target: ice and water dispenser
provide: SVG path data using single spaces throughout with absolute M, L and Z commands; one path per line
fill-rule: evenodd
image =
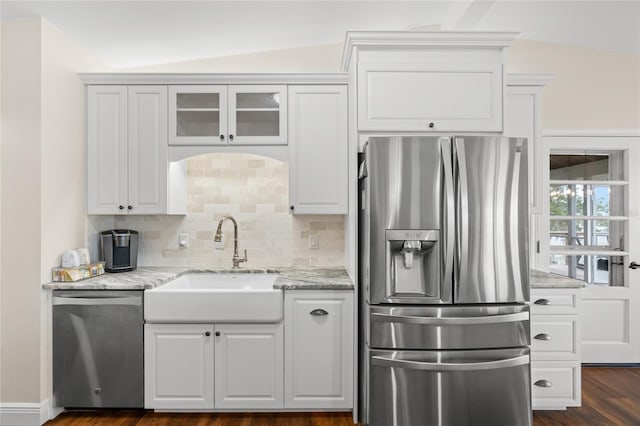
M 387 229 L 386 236 L 387 298 L 440 298 L 440 255 L 439 240 L 440 234 L 439 230 L 391 230 Z

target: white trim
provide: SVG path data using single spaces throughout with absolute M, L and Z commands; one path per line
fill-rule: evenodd
M 531 74 L 509 73 L 505 73 L 505 81 L 507 86 L 544 86 L 546 85 L 555 78 L 555 74 Z
M 403 47 L 456 47 L 485 48 L 489 47 L 505 48 L 511 45 L 519 33 L 515 32 L 481 32 L 459 31 L 428 31 L 424 32 L 408 31 L 347 31 L 345 40 L 341 66 L 341 70 L 347 71 L 355 48 L 360 47 L 374 48 Z
M 635 137 L 640 136 L 640 129 L 636 128 L 630 128 L 628 129 L 547 129 L 543 130 L 543 136 L 546 137 Z
M 64 410 L 62 407 L 54 407 L 48 398 L 40 403 L 0 403 L 0 426 L 26 426 L 41 425 L 54 418 Z
M 258 84 L 262 85 L 267 84 L 348 84 L 348 74 L 344 73 L 264 73 L 260 74 L 226 73 L 101 73 L 80 73 L 79 78 L 86 84 L 113 84 L 117 85 L 128 84 Z

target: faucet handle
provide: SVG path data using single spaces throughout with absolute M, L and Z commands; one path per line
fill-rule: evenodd
M 240 260 L 242 261 L 240 262 L 247 262 L 248 260 L 247 255 L 247 251 L 248 250 L 244 249 L 244 258 Z

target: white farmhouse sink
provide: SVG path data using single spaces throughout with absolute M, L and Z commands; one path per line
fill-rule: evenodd
M 222 323 L 270 323 L 282 321 L 283 315 L 283 291 L 272 287 L 279 275 L 264 273 L 191 273 L 180 276 L 176 279 L 154 289 L 145 291 L 144 302 L 144 314 L 146 322 L 177 323 Z

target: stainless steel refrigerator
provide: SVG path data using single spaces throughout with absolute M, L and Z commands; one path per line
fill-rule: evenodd
M 481 136 L 425 137 L 398 137 L 371 137 L 365 147 L 360 166 L 360 370 L 360 420 L 373 426 L 467 425 L 518 426 L 531 424 L 530 356 L 529 300 L 527 144 L 525 139 Z

